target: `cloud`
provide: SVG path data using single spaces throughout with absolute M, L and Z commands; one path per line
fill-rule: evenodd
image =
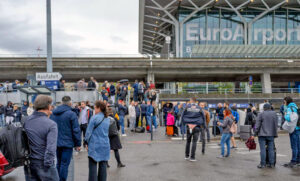
M 52 11 L 53 53 L 68 53 L 79 54 L 83 53 L 104 54 L 118 54 L 122 53 L 131 54 L 138 54 L 138 0 L 132 0 L 128 1 L 120 0 L 109 1 L 89 0 L 85 1 L 79 0 L 67 0 L 61 1 L 57 0 L 52 2 Z M 24 53 L 22 52 L 36 53 L 36 50 L 39 46 L 44 51 L 40 53 L 46 53 L 46 1 L 28 0 L 0 0 L 0 53 L 6 52 L 15 53 Z
M 111 40 L 116 43 L 127 43 L 127 41 L 121 37 L 117 36 L 110 36 Z
M 44 29 L 40 26 L 33 24 L 29 23 L 29 22 L 26 18 L 22 20 L 15 20 L 12 18 L 0 18 L 0 27 L 4 27 L 0 29 L 0 38 L 1 36 L 0 45 L 0 49 L 14 53 L 21 52 L 33 52 L 38 48 L 36 47 L 41 47 L 41 49 L 46 50 L 46 30 L 45 26 Z M 54 29 L 53 32 L 53 52 L 62 50 L 68 52 L 75 51 L 79 49 L 69 44 L 82 40 L 82 37 L 76 35 L 72 35 L 67 33 L 62 30 Z

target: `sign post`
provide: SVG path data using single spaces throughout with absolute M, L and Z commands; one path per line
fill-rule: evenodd
M 41 73 L 36 73 L 36 81 L 38 81 L 42 84 L 40 85 L 44 85 L 46 86 L 52 90 L 58 90 L 59 86 L 59 81 L 62 77 L 61 73 L 57 72 L 47 73 L 49 72 L 39 72 Z

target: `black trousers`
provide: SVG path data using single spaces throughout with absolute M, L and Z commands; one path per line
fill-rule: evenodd
M 140 120 L 140 116 L 136 116 L 136 119 L 135 128 L 137 128 Z M 142 124 L 141 123 L 141 125 L 142 125 Z
M 88 181 L 106 181 L 107 179 L 107 161 L 103 161 L 99 162 L 94 161 L 93 159 L 89 157 L 89 177 Z M 97 170 L 97 163 L 98 165 L 98 173 Z
M 81 124 L 80 127 L 82 136 L 83 134 L 83 139 L 84 140 L 87 128 L 88 124 L 87 123 L 85 124 Z M 84 141 L 83 142 L 83 145 L 86 146 L 86 142 L 85 144 Z
M 191 133 L 190 130 L 188 126 L 187 127 L 187 140 L 186 145 L 185 156 L 187 157 L 191 156 L 191 159 L 195 159 L 195 154 L 197 146 L 197 142 L 199 137 L 200 129 L 200 127 L 195 127 L 192 131 Z M 190 153 L 190 145 L 192 141 L 192 148 Z

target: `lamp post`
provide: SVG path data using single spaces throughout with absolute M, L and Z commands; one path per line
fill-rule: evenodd
M 46 4 L 47 8 L 47 72 L 53 72 L 52 59 L 52 38 L 51 17 L 51 0 L 47 0 L 47 6 Z

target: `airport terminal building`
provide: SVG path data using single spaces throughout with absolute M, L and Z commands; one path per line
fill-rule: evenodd
M 143 54 L 158 55 L 162 57 L 172 56 L 177 58 L 212 59 L 237 59 L 241 60 L 262 59 L 283 59 L 287 61 L 293 61 L 300 58 L 300 0 L 140 0 L 139 19 L 139 52 Z M 299 87 L 297 80 L 290 80 L 295 87 Z M 265 78 L 269 79 L 268 75 L 262 75 L 261 78 Z

